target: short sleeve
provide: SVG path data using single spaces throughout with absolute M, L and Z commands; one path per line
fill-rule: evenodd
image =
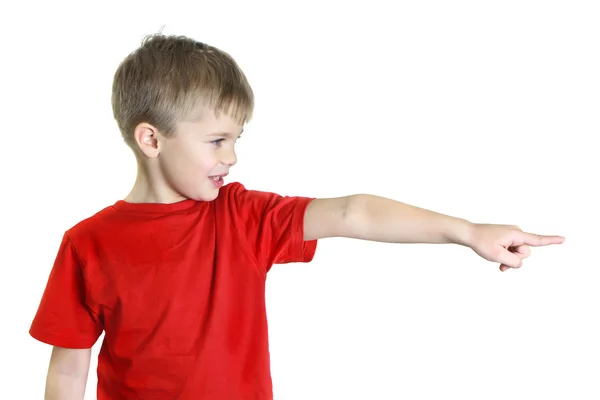
M 93 346 L 101 334 L 103 329 L 100 320 L 86 305 L 85 298 L 85 291 L 82 266 L 74 247 L 66 233 L 63 238 L 51 272 L 29 332 L 32 337 L 42 342 L 55 346 L 67 348 L 89 348 Z
M 312 261 L 316 251 L 317 240 L 304 241 L 304 217 L 307 207 L 314 198 L 283 196 L 268 192 L 249 190 L 239 183 L 234 183 L 227 195 L 227 201 L 234 218 L 243 230 L 243 236 L 260 264 L 268 271 L 273 264 L 280 264 L 300 262 L 306 263 Z

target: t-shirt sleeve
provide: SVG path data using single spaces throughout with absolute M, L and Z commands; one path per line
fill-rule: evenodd
M 29 332 L 32 337 L 42 342 L 55 346 L 67 348 L 91 348 L 102 333 L 103 328 L 100 320 L 85 303 L 85 291 L 82 266 L 69 236 L 65 234 L 63 238 L 51 272 Z
M 304 217 L 307 207 L 314 198 L 302 197 L 283 196 L 273 193 L 251 190 L 247 190 L 242 184 L 236 183 L 230 189 L 228 196 L 229 206 L 234 218 L 243 230 L 243 236 L 257 260 L 268 271 L 273 264 L 281 264 L 299 262 L 307 263 L 313 260 L 316 250 L 318 240 L 304 241 Z

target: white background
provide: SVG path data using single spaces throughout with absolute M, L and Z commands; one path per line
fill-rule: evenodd
M 331 2 L 247 2 L 243 4 L 210 1 L 97 3 L 21 2 L 2 6 L 1 92 L 2 104 L 1 210 L 0 399 L 42 399 L 50 347 L 34 340 L 27 334 L 64 230 L 129 193 L 136 171 L 133 157 L 122 142 L 109 107 L 112 77 L 119 62 L 139 45 L 144 35 L 160 31 L 190 36 L 226 50 L 236 58 L 254 87 L 257 103 L 255 116 L 239 144 L 239 161 L 230 178 L 251 188 L 293 195 L 323 197 L 370 192 L 477 222 L 517 224 L 527 231 L 567 236 L 564 245 L 535 249 L 523 268 L 503 273 L 469 249 L 452 246 L 384 244 L 343 239 L 322 240 L 313 263 L 276 266 L 269 275 L 267 292 L 275 400 L 366 399 L 600 399 L 598 234 L 598 145 L 600 97 L 600 14 L 591 1 L 518 1 L 426 1 L 341 3 Z M 101 340 L 95 346 L 86 399 L 95 399 L 97 355 Z

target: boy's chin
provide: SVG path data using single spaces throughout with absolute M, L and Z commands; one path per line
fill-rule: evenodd
M 196 201 L 205 201 L 207 202 L 215 200 L 218 196 L 219 192 L 219 188 L 211 188 L 210 190 L 206 190 L 194 197 Z
M 182 193 L 182 196 L 196 201 L 205 202 L 209 202 L 215 200 L 218 196 L 220 188 L 215 186 L 211 183 L 203 187 L 189 188 L 187 191 Z

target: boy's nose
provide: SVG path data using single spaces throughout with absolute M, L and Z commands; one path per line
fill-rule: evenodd
M 237 156 L 235 152 L 236 151 L 230 151 L 225 154 L 221 161 L 222 163 L 230 166 L 234 166 L 237 162 Z

